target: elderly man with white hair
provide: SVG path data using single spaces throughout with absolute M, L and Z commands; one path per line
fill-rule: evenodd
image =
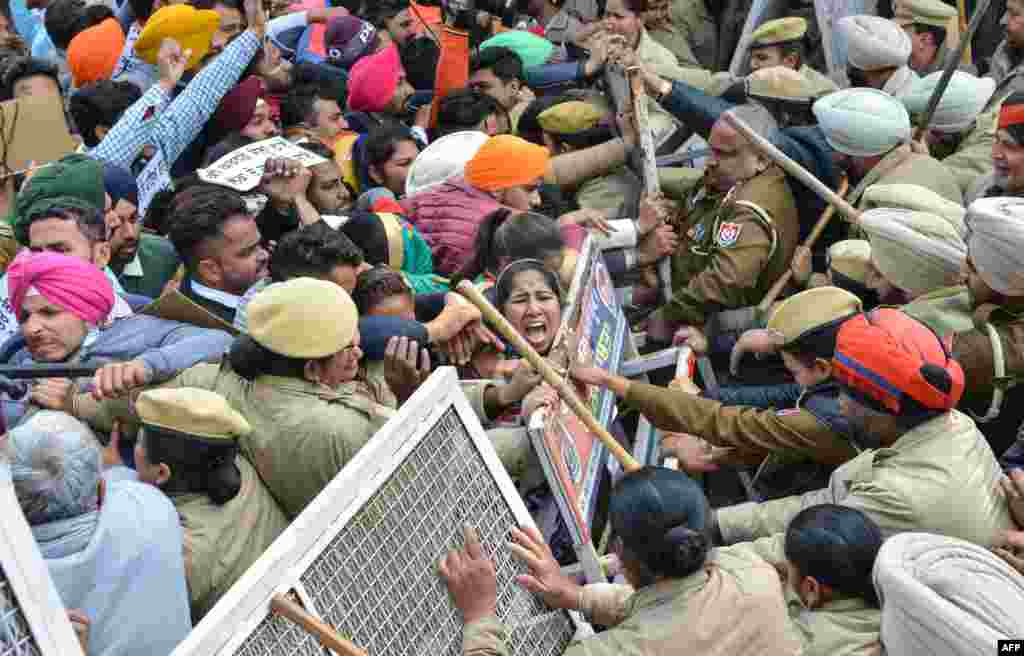
M 812 109 L 819 122 L 819 127 L 834 152 L 833 157 L 846 172 L 853 187 L 847 197 L 848 202 L 855 205 L 861 202 L 863 194 L 868 187 L 877 184 L 915 184 L 926 188 L 955 203 L 961 203 L 962 197 L 953 174 L 942 163 L 927 155 L 913 152 L 908 144 L 911 139 L 911 127 L 909 114 L 901 102 L 890 94 L 874 89 L 855 88 L 839 91 L 816 101 Z
M 104 472 L 104 455 L 91 429 L 67 414 L 43 410 L 9 432 L 3 447 L 17 498 L 64 605 L 84 612 L 89 621 L 88 656 L 147 656 L 170 653 L 192 628 L 185 580 L 182 531 L 173 505 L 157 488 L 136 482 L 134 472 L 124 467 L 113 467 Z
M 858 15 L 843 17 L 837 25 L 848 46 L 846 74 L 852 87 L 868 87 L 878 89 L 898 97 L 908 92 L 919 76 L 908 66 L 913 44 L 907 32 L 893 21 L 873 15 Z
M 968 204 L 977 199 L 986 197 L 1017 196 L 1024 195 L 1024 91 L 1017 91 L 1005 98 L 999 108 L 996 126 L 995 140 L 991 152 L 993 171 L 989 174 L 977 179 L 966 195 L 966 200 Z
M 983 111 L 995 89 L 995 81 L 990 78 L 981 78 L 956 70 L 940 98 L 926 135 L 926 141 L 931 155 L 942 162 L 954 175 L 963 194 L 967 193 L 979 177 L 991 174 L 993 170 L 992 149 L 994 145 L 998 110 Z M 942 75 L 941 71 L 919 79 L 901 99 L 911 115 L 916 118 L 923 115 Z

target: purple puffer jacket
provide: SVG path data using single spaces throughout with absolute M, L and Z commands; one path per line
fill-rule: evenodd
M 450 275 L 460 270 L 474 255 L 476 233 L 485 216 L 502 206 L 492 197 L 485 192 L 471 186 L 461 177 L 456 177 L 434 188 L 401 201 L 408 219 L 418 230 L 431 248 L 435 272 L 445 275 Z

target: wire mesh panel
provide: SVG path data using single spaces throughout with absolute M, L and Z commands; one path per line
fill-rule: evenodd
M 0 567 L 0 656 L 33 656 L 42 654 L 32 635 L 28 622 L 20 606 L 5 572 Z
M 305 607 L 372 656 L 461 655 L 462 621 L 437 573 L 437 561 L 450 549 L 462 546 L 462 529 L 467 523 L 477 529 L 485 552 L 495 563 L 498 582 L 497 613 L 508 628 L 511 653 L 533 656 L 561 655 L 579 627 L 565 611 L 549 611 L 538 599 L 515 584 L 514 578 L 527 570 L 507 549 L 510 528 L 531 521 L 461 393 L 453 369 L 437 371 L 303 514 L 218 605 L 249 602 L 254 613 L 215 607 L 176 653 L 251 656 L 324 654 L 317 642 L 287 620 L 271 617 L 265 603 L 253 604 L 252 595 L 294 590 Z M 201 639 L 202 633 L 233 632 L 214 640 Z M 319 531 L 324 513 L 335 518 Z

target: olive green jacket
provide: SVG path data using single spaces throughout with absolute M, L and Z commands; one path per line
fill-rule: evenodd
M 214 504 L 207 495 L 191 493 L 171 496 L 184 531 L 184 559 L 192 612 L 193 622 L 198 622 L 263 553 L 288 525 L 288 519 L 262 482 L 253 466 L 244 457 L 236 457 L 236 464 L 240 471 L 241 489 L 235 497 L 223 505 Z
M 1003 472 L 986 440 L 969 417 L 955 410 L 926 421 L 903 435 L 889 447 L 866 450 L 834 471 L 828 488 L 763 503 L 746 503 L 716 510 L 722 536 L 727 543 L 743 542 L 784 532 L 790 520 L 804 508 L 823 503 L 835 503 L 861 510 L 877 523 L 886 537 L 905 531 L 931 532 L 959 538 L 984 546 L 991 546 L 999 532 L 1013 526 L 1004 497 L 997 485 Z

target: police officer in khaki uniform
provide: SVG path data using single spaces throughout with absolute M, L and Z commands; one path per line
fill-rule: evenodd
M 999 455 L 1013 441 L 1014 427 L 1024 420 L 1023 388 L 1014 386 L 1024 378 L 1024 282 L 1021 278 L 1024 267 L 1024 200 L 1017 198 L 994 198 L 978 199 L 967 210 L 967 285 L 975 324 L 973 329 L 954 335 L 952 352 L 964 368 L 966 385 L 962 406 L 978 416 L 979 426 Z M 1024 445 L 1017 441 L 1008 457 L 1017 463 L 1024 459 Z
M 668 342 L 676 330 L 686 325 L 703 325 L 711 314 L 723 310 L 756 305 L 790 263 L 799 237 L 799 220 L 795 202 L 784 173 L 761 156 L 757 150 L 722 117 L 714 125 L 708 139 L 712 149 L 702 185 L 686 196 L 682 218 L 677 223 L 680 245 L 672 259 L 672 301 L 658 310 L 649 321 L 648 334 L 653 340 Z M 774 122 L 764 107 L 744 105 L 730 110 L 764 136 L 774 128 Z
M 785 66 L 800 73 L 807 81 L 813 96 L 818 97 L 838 90 L 838 86 L 832 80 L 805 64 L 805 40 L 808 26 L 807 21 L 800 17 L 788 17 L 765 22 L 751 34 L 750 57 L 750 71 L 777 66 Z
M 569 645 L 563 656 L 617 656 L 625 654 L 668 656 L 681 653 L 681 645 L 688 656 L 787 656 L 801 653 L 799 638 L 788 623 L 779 576 L 770 564 L 749 550 L 711 549 L 705 531 L 707 501 L 698 484 L 681 472 L 663 468 L 648 467 L 626 474 L 613 491 L 608 512 L 616 539 L 614 549 L 623 565 L 627 585 L 599 583 L 581 587 L 563 574 L 537 529 L 513 529 L 511 551 L 527 565 L 527 575 L 520 577 L 522 585 L 542 598 L 547 607 L 577 610 L 593 622 L 610 628 Z M 465 624 L 462 653 L 466 656 L 505 656 L 511 653 L 507 643 L 507 629 L 495 615 L 496 602 L 494 565 L 485 554 L 474 531 L 467 530 L 465 549 L 450 552 L 438 566 Z
M 740 405 L 725 405 L 718 401 L 701 397 L 699 388 L 688 382 L 680 389 L 668 389 L 627 380 L 593 367 L 573 369 L 573 376 L 585 383 L 609 388 L 648 418 L 652 424 L 663 430 L 693 434 L 714 445 L 734 448 L 740 461 L 759 462 L 769 456 L 776 462 L 799 462 L 807 460 L 834 466 L 845 462 L 856 455 L 848 424 L 839 411 L 839 387 L 831 378 L 831 366 L 836 334 L 842 322 L 861 311 L 861 302 L 856 296 L 835 287 L 821 287 L 796 294 L 780 304 L 768 319 L 767 328 L 776 339 L 785 365 L 798 383 L 792 387 L 793 407 L 777 410 Z
M 861 510 L 878 525 L 886 537 L 905 531 L 925 531 L 956 537 L 990 547 L 1002 531 L 1012 526 L 1004 496 L 998 486 L 1002 471 L 991 449 L 970 418 L 954 409 L 964 390 L 964 372 L 931 330 L 895 308 L 881 308 L 847 320 L 839 330 L 832 372 L 842 388 L 840 400 L 842 411 L 856 430 L 856 442 L 865 450 L 834 472 L 827 488 L 765 503 L 747 503 L 719 509 L 715 512 L 720 537 L 728 544 L 782 533 L 793 517 L 804 508 L 823 503 L 834 503 Z
M 143 426 L 135 448 L 135 463 L 140 480 L 154 484 L 167 494 L 177 510 L 184 533 L 184 557 L 193 621 L 198 622 L 259 557 L 288 525 L 287 519 L 251 464 L 239 454 L 238 438 L 251 434 L 250 424 L 218 394 L 195 388 L 150 389 L 141 394 L 134 405 Z
M 222 363 L 196 365 L 163 386 L 198 388 L 218 393 L 253 426 L 252 432 L 238 437 L 241 452 L 255 468 L 289 519 L 298 515 L 388 419 L 394 411 L 384 403 L 390 396 L 374 381 L 364 380 L 359 373 L 360 352 L 357 309 L 346 292 L 333 282 L 299 277 L 269 287 L 255 296 L 248 306 L 249 335 L 239 335 Z M 98 406 L 88 394 L 74 397 L 74 415 L 108 431 L 116 417 L 131 417 L 135 413 L 122 402 L 106 401 Z
M 939 0 L 900 0 L 896 5 L 893 20 L 907 31 L 912 43 L 912 50 L 908 64 L 918 75 L 925 76 L 943 70 L 950 50 L 946 47 L 947 28 L 958 13 L 954 7 Z
M 944 164 L 955 176 L 962 193 L 966 195 L 979 178 L 990 175 L 993 170 L 992 150 L 994 146 L 998 109 L 983 110 L 995 88 L 995 82 L 990 78 L 979 78 L 965 72 L 955 71 L 939 101 L 929 127 L 926 139 L 930 154 Z M 941 71 L 920 78 L 901 99 L 912 116 L 919 117 L 926 111 L 927 105 L 942 75 Z
M 849 177 L 852 188 L 846 198 L 851 204 L 863 208 L 863 193 L 869 187 L 876 184 L 914 184 L 931 190 L 953 203 L 960 204 L 963 199 L 955 177 L 942 163 L 927 155 L 913 152 L 908 144 L 912 138 L 910 116 L 900 100 L 882 91 L 865 88 L 854 88 L 839 91 L 816 101 L 812 109 L 827 142 L 841 162 Z

